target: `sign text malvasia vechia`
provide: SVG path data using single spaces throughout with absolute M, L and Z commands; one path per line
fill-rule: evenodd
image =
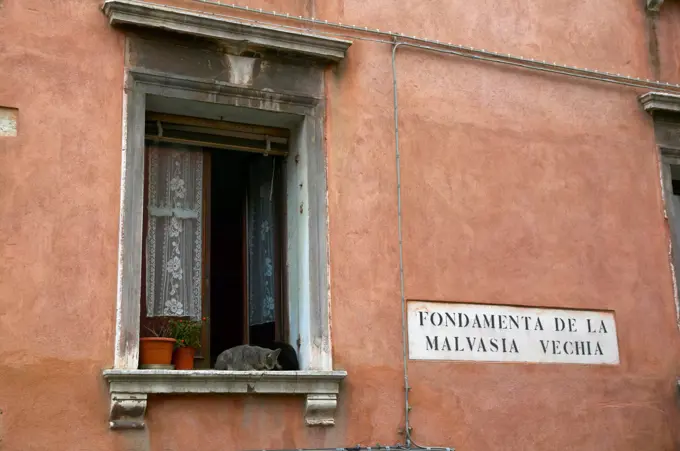
M 409 357 L 418 360 L 447 360 L 511 362 L 605 364 L 619 364 L 619 355 L 615 322 L 613 313 L 607 312 L 452 303 L 410 301 L 408 307 Z

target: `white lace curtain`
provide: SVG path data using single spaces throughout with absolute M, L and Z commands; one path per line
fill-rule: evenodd
M 146 298 L 147 316 L 189 316 L 197 320 L 201 317 L 202 253 L 202 203 L 203 157 L 202 152 L 193 152 L 179 146 L 153 145 L 149 148 L 149 180 L 146 279 Z
M 275 322 L 276 272 L 274 266 L 275 256 L 275 233 L 277 225 L 275 219 L 275 193 L 273 189 L 276 164 L 276 159 L 272 157 L 259 156 L 252 159 L 249 169 L 248 209 L 248 278 L 249 326 Z

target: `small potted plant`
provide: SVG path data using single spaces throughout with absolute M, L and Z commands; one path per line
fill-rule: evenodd
M 196 351 L 201 347 L 201 335 L 203 324 L 207 320 L 204 316 L 201 320 L 177 319 L 171 319 L 168 324 L 170 329 L 170 336 L 176 340 L 173 361 L 176 370 L 189 370 L 194 369 L 194 359 Z
M 173 348 L 177 339 L 170 337 L 170 327 L 165 323 L 160 323 L 153 327 L 149 327 L 145 328 L 153 335 L 140 338 L 140 368 L 155 368 L 164 367 L 171 368 Z

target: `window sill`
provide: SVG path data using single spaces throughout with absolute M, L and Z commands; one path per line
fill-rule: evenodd
M 308 426 L 334 426 L 334 415 L 337 405 L 340 384 L 347 374 L 345 371 L 231 371 L 209 370 L 142 370 L 110 369 L 102 372 L 109 385 L 111 400 L 109 420 L 111 429 L 136 429 L 145 427 L 144 418 L 148 394 L 266 394 L 305 395 L 305 421 Z

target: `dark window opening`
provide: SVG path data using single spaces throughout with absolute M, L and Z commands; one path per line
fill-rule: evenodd
M 680 166 L 674 164 L 670 164 L 669 167 L 670 171 L 671 185 L 673 195 L 680 196 Z
M 210 250 L 209 254 L 211 284 L 210 288 L 211 344 L 211 368 L 221 351 L 240 344 L 265 344 L 286 339 L 281 283 L 281 195 L 280 170 L 282 159 L 278 157 L 236 152 L 212 151 L 211 155 Z
M 680 180 L 674 180 L 676 179 L 672 180 L 672 190 L 674 195 L 680 195 Z

